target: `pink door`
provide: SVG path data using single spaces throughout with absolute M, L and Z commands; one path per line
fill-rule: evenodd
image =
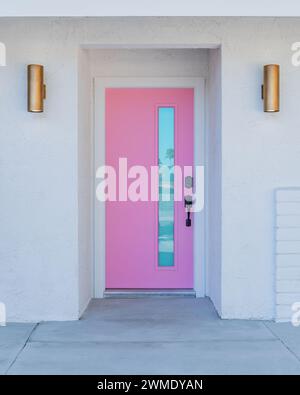
M 187 214 L 184 204 L 184 199 L 174 198 L 174 183 L 180 190 L 180 184 L 190 188 L 193 180 L 183 172 L 183 167 L 191 168 L 193 164 L 194 92 L 193 88 L 107 88 L 106 93 L 106 164 L 115 168 L 117 184 L 116 199 L 106 201 L 106 289 L 142 289 L 193 288 L 193 219 L 190 227 L 186 222 Z M 182 168 L 182 176 L 174 170 L 173 166 Z M 171 171 L 166 177 L 162 171 Z M 185 197 L 187 192 L 183 191 Z

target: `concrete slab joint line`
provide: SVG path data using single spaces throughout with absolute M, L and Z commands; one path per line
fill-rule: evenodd
M 22 352 L 26 346 L 28 342 L 29 342 L 32 335 L 36 329 L 38 327 L 39 323 L 36 323 L 28 335 L 28 336 L 24 342 L 23 346 L 20 349 L 18 353 L 17 353 L 8 367 L 5 372 L 5 375 L 7 375 L 9 371 L 16 361 L 18 357 Z
M 274 336 L 277 340 L 281 342 L 284 347 L 296 358 L 300 365 L 300 355 L 297 355 L 286 343 L 265 323 L 263 323 L 266 327 Z

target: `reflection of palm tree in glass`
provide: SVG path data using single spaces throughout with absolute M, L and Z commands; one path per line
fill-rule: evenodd
M 167 158 L 170 162 L 170 165 L 173 165 L 174 153 L 174 149 L 170 148 L 168 150 L 167 148 L 166 155 L 166 160 Z

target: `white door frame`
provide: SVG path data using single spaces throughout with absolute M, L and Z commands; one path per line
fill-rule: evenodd
M 97 77 L 94 80 L 94 169 L 93 173 L 94 177 L 93 189 L 94 199 L 94 212 L 93 216 L 94 224 L 94 298 L 103 298 L 105 287 L 105 202 L 99 202 L 96 198 L 96 188 L 97 184 L 96 175 L 96 171 L 99 166 L 105 165 L 105 88 L 151 88 L 162 87 L 169 88 L 194 88 L 194 105 L 195 109 L 194 132 L 194 165 L 200 165 L 205 166 L 205 79 L 196 77 L 194 78 L 177 77 L 179 78 L 153 78 L 109 77 L 105 78 Z M 205 205 L 202 211 L 193 215 L 194 227 L 194 289 L 196 293 L 196 297 L 201 297 L 205 296 L 205 285 L 206 281 L 205 264 Z

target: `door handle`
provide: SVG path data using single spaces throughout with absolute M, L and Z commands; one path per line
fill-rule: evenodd
M 191 227 L 191 219 L 190 214 L 191 216 L 191 210 L 193 203 L 193 201 L 192 196 L 188 195 L 184 197 L 184 206 L 186 210 L 187 213 L 186 224 L 187 227 Z

